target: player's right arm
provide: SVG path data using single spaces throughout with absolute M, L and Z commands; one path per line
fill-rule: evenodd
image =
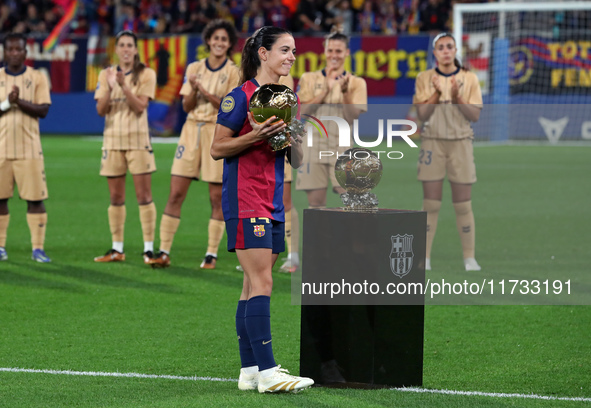
M 216 126 L 214 132 L 214 137 L 210 151 L 211 156 L 215 160 L 236 156 L 248 148 L 256 143 L 269 138 L 285 128 L 286 124 L 274 116 L 262 123 L 257 123 L 254 119 L 252 112 L 248 111 L 248 101 L 245 94 L 241 88 L 236 88 L 224 98 L 220 106 Z M 252 128 L 250 132 L 240 135 L 239 134 L 249 123 Z
M 187 68 L 185 76 L 185 79 L 180 91 L 180 95 L 182 95 L 182 104 L 184 112 L 188 114 L 196 107 L 197 103 L 197 97 L 198 89 L 196 85 L 197 77 L 195 73 L 196 72 L 197 62 L 192 62 Z
M 38 71 L 33 71 L 33 77 L 34 95 L 33 100 L 29 101 L 20 98 L 20 91 L 18 86 L 13 85 L 11 91 L 8 96 L 8 101 L 11 107 L 17 107 L 25 114 L 30 116 L 35 119 L 41 118 L 45 118 L 50 108 L 51 102 L 49 87 L 46 77 Z
M 211 156 L 215 160 L 236 156 L 256 143 L 269 138 L 277 134 L 287 126 L 283 120 L 277 120 L 276 115 L 261 123 L 255 122 L 252 112 L 248 112 L 248 119 L 252 127 L 251 131 L 238 137 L 234 137 L 236 131 L 221 124 L 217 123 L 215 128 L 214 137 L 210 151 Z
M 311 73 L 303 73 L 298 83 L 297 94 L 301 103 L 301 114 L 309 114 L 314 113 L 318 106 L 316 105 L 322 104 L 329 92 L 328 86 L 324 86 L 322 90 L 318 95 L 314 95 L 314 81 Z
M 13 86 L 7 97 L 6 101 L 2 102 L 2 105 L 7 104 L 6 107 L 2 107 L 2 109 L 0 109 L 0 117 L 9 112 L 12 108 L 13 104 L 15 104 L 19 97 L 20 90 L 17 86 Z
M 94 97 L 97 102 L 96 108 L 98 114 L 102 117 L 106 116 L 109 112 L 110 108 L 110 102 L 111 86 L 107 78 L 108 69 L 105 69 L 100 72 Z
M 316 95 L 314 95 L 314 84 L 310 77 L 304 73 L 301 78 L 299 83 L 300 89 L 298 93 L 302 104 L 315 105 L 322 104 L 329 93 L 331 89 L 331 85 L 335 82 L 328 81 L 328 75 L 331 73 L 328 73 L 321 91 Z

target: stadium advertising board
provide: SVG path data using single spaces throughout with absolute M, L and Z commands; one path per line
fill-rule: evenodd
M 29 39 L 27 42 L 27 57 L 26 64 L 38 69 L 47 75 L 52 93 L 85 92 L 85 71 L 87 47 L 87 38 L 75 38 L 73 39 L 66 39 L 51 52 L 43 51 L 42 40 Z M 0 55 L 3 59 L 3 47 L 0 43 Z
M 346 69 L 365 79 L 368 87 L 368 96 L 405 96 L 410 97 L 414 91 L 414 81 L 419 72 L 427 68 L 428 36 L 414 36 L 404 37 L 386 36 L 364 37 L 357 36 L 352 38 L 350 43 L 351 55 L 346 62 Z M 179 109 L 175 109 L 179 101 L 177 97 L 181 87 L 185 69 L 191 62 L 207 58 L 208 53 L 205 45 L 200 37 L 190 36 L 142 39 L 137 42 L 141 60 L 156 71 L 158 87 L 155 100 L 150 105 L 149 117 L 151 129 L 157 134 L 173 133 L 177 122 Z M 100 70 L 106 65 L 114 63 L 114 38 L 90 37 L 88 41 L 87 92 L 94 92 Z M 292 71 L 296 86 L 298 80 L 304 72 L 322 69 L 325 65 L 323 38 L 297 38 L 297 59 Z M 241 57 L 240 51 L 246 39 L 240 39 L 231 58 L 239 65 Z
M 511 93 L 564 94 L 589 94 L 591 90 L 591 41 L 573 40 L 556 41 L 532 36 L 519 39 L 511 45 L 510 54 L 511 63 L 510 68 Z
M 406 37 L 384 36 L 360 37 L 351 38 L 351 56 L 346 63 L 346 69 L 367 80 L 369 96 L 383 96 L 412 95 L 414 91 L 414 81 L 418 73 L 427 68 L 427 53 L 429 41 L 429 36 L 412 36 Z M 181 67 L 184 68 L 190 63 L 207 57 L 207 50 L 200 37 L 186 37 L 182 36 L 157 39 L 139 40 L 140 58 L 159 73 L 159 87 L 163 85 L 167 86 L 164 64 L 168 64 L 168 77 L 171 81 L 176 78 Z M 304 72 L 318 70 L 325 66 L 325 57 L 323 53 L 323 38 L 297 38 L 297 59 L 291 73 L 296 81 Z M 105 62 L 105 55 L 113 55 L 114 39 L 100 39 L 90 37 L 89 42 L 89 55 L 95 56 L 89 61 L 88 68 L 89 72 L 87 88 L 88 93 L 95 90 L 98 72 Z M 240 39 L 232 56 L 233 61 L 240 64 L 240 52 L 245 40 Z M 180 84 L 176 84 L 180 90 Z
M 429 36 L 371 36 L 367 37 L 353 36 L 350 42 L 350 57 L 346 60 L 345 69 L 363 78 L 367 81 L 368 96 L 411 96 L 414 91 L 414 81 L 420 71 L 427 69 L 427 57 L 429 42 Z M 297 58 L 291 72 L 297 86 L 297 81 L 304 72 L 315 71 L 321 69 L 325 66 L 325 60 L 323 38 L 313 38 L 305 37 L 296 39 Z M 236 53 L 233 57 L 236 63 L 240 63 L 240 54 Z M 241 49 L 245 40 L 240 40 L 237 49 Z

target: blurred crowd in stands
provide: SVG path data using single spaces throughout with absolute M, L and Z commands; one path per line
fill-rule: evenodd
M 460 2 L 481 2 L 477 1 L 443 0 L 134 0 L 80 0 L 77 15 L 71 23 L 71 33 L 86 34 L 91 30 L 107 35 L 127 29 L 146 34 L 200 33 L 209 21 L 216 18 L 226 19 L 234 23 L 238 32 L 248 34 L 265 25 L 283 26 L 295 33 L 310 35 L 322 35 L 335 27 L 345 34 L 359 33 L 366 34 L 387 34 L 429 32 L 439 32 L 451 29 L 451 13 L 454 4 Z M 52 29 L 64 13 L 70 0 L 0 0 L 0 27 L 3 33 L 14 31 L 36 36 L 46 36 Z

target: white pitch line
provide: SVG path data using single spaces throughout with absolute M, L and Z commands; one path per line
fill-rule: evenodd
M 449 395 L 479 396 L 502 398 L 524 398 L 528 399 L 551 400 L 572 401 L 587 402 L 591 402 L 591 398 L 581 397 L 561 397 L 547 396 L 532 394 L 504 393 L 491 393 L 475 391 L 463 391 L 447 390 L 427 389 L 412 387 L 407 388 L 390 388 L 393 390 L 405 392 L 420 393 L 442 394 Z
M 237 379 L 233 379 L 210 377 L 186 376 L 162 375 L 134 373 L 120 373 L 84 371 L 60 370 L 29 369 L 21 368 L 0 368 L 0 372 L 25 373 L 31 373 L 61 375 L 83 376 L 106 377 L 140 378 L 157 379 L 166 379 L 177 380 L 200 381 L 225 382 L 237 382 Z M 499 398 L 520 398 L 546 400 L 575 401 L 580 402 L 591 402 L 591 398 L 581 397 L 559 397 L 538 395 L 534 394 L 500 393 L 491 393 L 475 391 L 466 391 L 444 390 L 418 388 L 413 387 L 407 388 L 390 388 L 393 390 L 403 392 L 441 394 L 448 395 L 481 396 Z
M 181 380 L 200 381 L 227 382 L 237 382 L 237 379 L 229 379 L 212 377 L 184 376 L 163 375 L 159 375 L 135 373 L 119 373 L 84 371 L 58 370 L 29 369 L 19 368 L 0 368 L 0 372 L 29 373 L 51 374 L 56 375 L 90 376 L 101 377 L 115 377 L 138 378 L 165 379 Z

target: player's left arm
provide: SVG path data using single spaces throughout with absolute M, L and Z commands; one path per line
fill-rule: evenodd
M 229 77 L 226 83 L 226 88 L 223 94 L 226 95 L 232 91 L 235 87 L 239 85 L 239 72 L 238 68 L 229 70 Z M 222 99 L 222 97 L 220 97 L 207 91 L 200 82 L 197 82 L 199 88 L 199 92 L 206 98 L 208 102 L 212 104 L 215 109 L 219 109 Z
M 23 100 L 19 98 L 15 104 L 20 108 L 22 112 L 27 114 L 35 118 L 45 118 L 49 110 L 50 106 L 49 104 L 36 104 L 29 102 Z
M 217 96 L 217 95 L 210 93 L 205 88 L 201 82 L 197 81 L 196 80 L 196 84 L 199 92 L 210 104 L 212 104 L 215 109 L 219 109 L 219 108 L 222 98 Z
M 459 86 L 454 74 L 451 78 L 451 85 L 452 103 L 456 105 L 469 122 L 478 122 L 482 106 L 482 99 L 480 87 L 475 76 L 473 81 L 469 81 L 469 77 L 467 74 L 464 86 L 468 86 L 465 98 L 459 94 Z
M 293 168 L 297 169 L 302 166 L 304 159 L 304 155 L 302 145 L 303 139 L 299 136 L 291 136 L 291 145 L 287 149 L 287 158 L 289 162 Z
M 35 102 L 25 100 L 20 98 L 20 90 L 18 86 L 13 86 L 12 90 L 9 94 L 8 100 L 12 106 L 18 106 L 22 112 L 36 119 L 39 118 L 45 118 L 49 110 L 50 103 L 49 90 L 45 78 L 41 77 L 41 82 L 38 84 L 35 95 Z M 38 101 L 39 103 L 34 103 Z
M 286 155 L 287 159 L 292 167 L 296 169 L 300 168 L 303 164 L 304 160 L 304 154 L 302 146 L 303 140 L 301 136 L 290 132 L 290 138 L 291 142 L 286 151 Z M 284 85 L 292 87 L 295 85 L 293 79 L 290 74 L 288 77 L 280 77 L 283 78 L 287 78 L 287 81 L 283 82 Z M 302 106 L 299 102 L 299 96 L 298 99 L 298 114 L 296 115 L 296 119 L 301 120 L 301 110 Z
M 149 104 L 149 101 L 155 97 L 156 76 L 154 71 L 148 68 L 143 68 L 148 71 L 142 73 L 140 80 L 140 86 L 136 95 L 132 90 L 125 82 L 125 75 L 122 71 L 117 72 L 117 82 L 121 88 L 126 98 L 126 100 L 132 111 L 138 115 L 141 115 L 147 108 Z
M 356 79 L 348 73 L 343 78 L 339 79 L 339 84 L 341 85 L 341 89 L 343 93 L 344 115 L 348 123 L 352 123 L 356 119 L 364 112 L 367 111 L 367 84 L 362 78 Z

